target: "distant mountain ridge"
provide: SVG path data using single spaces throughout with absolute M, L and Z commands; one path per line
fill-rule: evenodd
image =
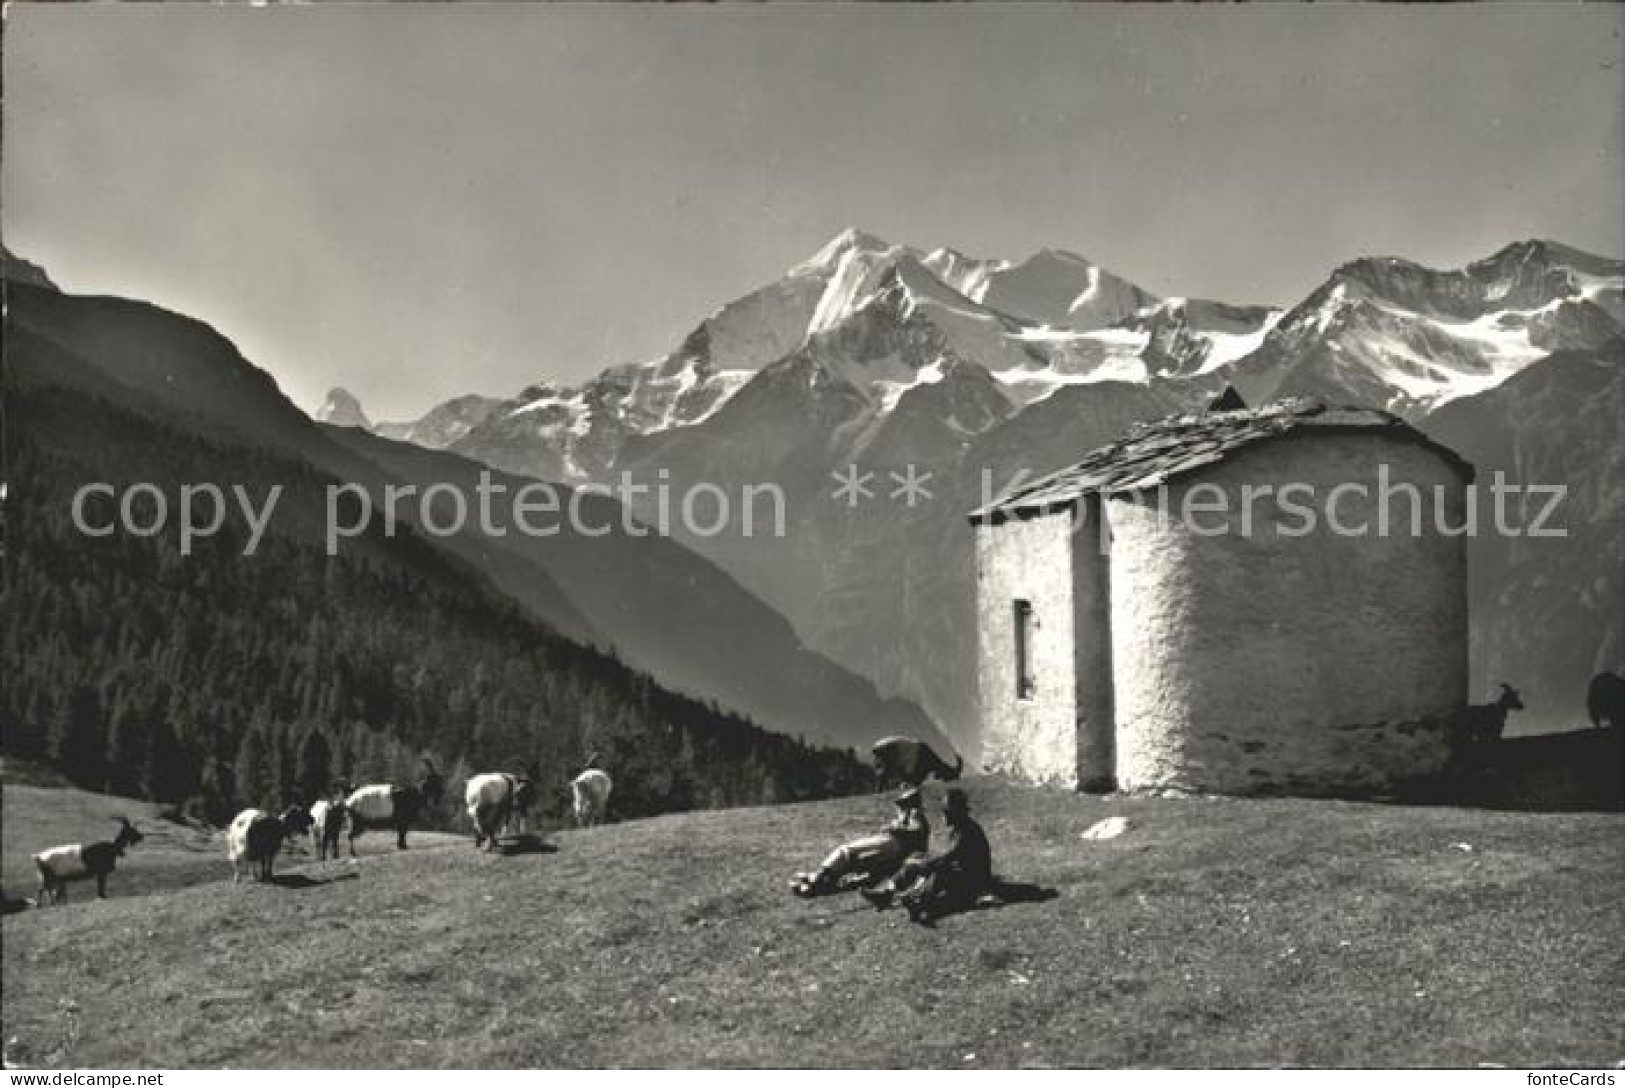
M 17 284 L 57 290 L 56 286 L 41 267 L 12 253 L 7 249 L 0 247 L 0 278 L 7 284 Z
M 323 404 L 313 416 L 317 421 L 343 427 L 357 427 L 363 429 L 371 429 L 373 425 L 362 409 L 359 400 L 350 392 L 340 387 L 335 387 L 328 394 Z
M 410 422 L 379 422 L 371 428 L 382 437 L 409 442 L 431 448 L 444 448 L 451 445 L 484 420 L 502 403 L 499 399 L 472 394 L 458 397 L 438 405 L 423 417 Z
M 1426 431 L 1472 460 L 1485 487 L 1501 472 L 1509 483 L 1565 489 L 1547 527 L 1565 535 L 1539 538 L 1482 534 L 1469 541 L 1473 684 L 1476 697 L 1488 698 L 1502 681 L 1519 687 L 1529 711 L 1513 716 L 1510 727 L 1574 725 L 1583 722 L 1584 692 L 1595 673 L 1625 667 L 1625 341 L 1617 340 L 1596 350 L 1561 350 L 1531 365 L 1497 387 L 1447 403 L 1422 420 Z M 1545 510 L 1545 494 L 1519 496 L 1520 523 Z
M 481 417 L 460 434 L 426 435 L 423 444 L 441 444 L 505 469 L 563 480 L 600 479 L 623 459 L 623 449 L 637 438 L 706 422 L 767 367 L 798 353 L 812 353 L 845 370 L 843 376 L 874 405 L 877 424 L 910 388 L 933 382 L 959 362 L 984 369 L 994 378 L 988 385 L 1013 409 L 1065 385 L 1101 380 L 1146 380 L 1170 370 L 1185 374 L 1232 359 L 1257 343 L 1275 310 L 1180 299 L 1163 300 L 1076 254 L 1046 249 L 1020 262 L 971 258 L 948 248 L 924 252 L 853 229 L 844 232 L 779 279 L 713 311 L 668 355 L 643 363 L 616 365 L 578 387 L 543 381 L 496 405 L 482 404 Z
M 831 376 L 845 379 L 870 405 L 874 431 L 905 393 L 962 364 L 987 371 L 987 386 L 1017 410 L 1065 386 L 1115 380 L 1165 387 L 1193 406 L 1233 383 L 1250 402 L 1295 394 L 1381 405 L 1411 416 L 1493 386 L 1553 350 L 1592 350 L 1619 333 L 1625 320 L 1625 264 L 1551 241 L 1521 241 L 1457 270 L 1436 270 L 1399 258 L 1363 258 L 1344 263 L 1300 303 L 1287 310 L 1206 299 L 1161 298 L 1077 254 L 1048 248 L 1018 262 L 970 257 L 947 247 L 924 252 L 851 228 L 775 281 L 716 309 L 667 355 L 644 363 L 620 364 L 575 387 L 543 381 L 506 400 L 468 396 L 438 406 L 416 424 L 391 424 L 385 434 L 454 449 L 500 467 L 562 480 L 601 480 L 614 473 L 642 437 L 705 423 L 768 367 L 796 355 L 822 358 Z M 461 422 L 453 428 L 431 422 L 448 414 Z
M 1543 356 L 1562 350 L 1596 350 L 1620 334 L 1625 317 L 1625 262 L 1599 258 L 1553 242 L 1517 242 L 1460 270 L 1440 272 L 1398 258 L 1362 259 L 1340 266 L 1329 280 L 1278 321 L 1256 351 L 1238 361 L 1227 378 L 1251 401 L 1300 395 L 1374 404 L 1415 416 L 1460 397 L 1492 389 Z

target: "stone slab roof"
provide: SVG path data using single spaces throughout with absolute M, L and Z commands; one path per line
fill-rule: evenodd
M 1473 467 L 1453 451 L 1433 441 L 1392 413 L 1370 408 L 1329 406 L 1316 401 L 1288 400 L 1253 409 L 1185 414 L 1133 426 L 1121 439 L 1088 453 L 1079 463 L 1017 487 L 968 515 L 973 522 L 998 522 L 1010 517 L 1064 508 L 1089 493 L 1112 494 L 1149 489 L 1217 463 L 1244 448 L 1287 437 L 1330 432 L 1365 433 L 1414 442 L 1431 449 L 1452 464 L 1467 482 L 1473 478 Z

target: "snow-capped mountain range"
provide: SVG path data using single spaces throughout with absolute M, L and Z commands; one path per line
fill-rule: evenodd
M 970 258 L 952 249 L 921 250 L 891 244 L 861 231 L 848 229 L 779 279 L 709 314 L 668 356 L 610 368 L 578 387 L 543 381 L 496 405 L 464 434 L 451 437 L 445 445 L 509 469 L 572 481 L 597 478 L 615 465 L 628 438 L 697 424 L 711 417 L 764 369 L 798 351 L 814 355 L 872 402 L 874 425 L 885 419 L 907 392 L 965 368 L 985 375 L 1009 410 L 1042 398 L 1061 386 L 1105 380 L 1149 381 L 1208 372 L 1255 349 L 1279 313 L 1264 307 L 1237 307 L 1197 300 L 1162 299 L 1075 254 L 1047 249 L 1019 262 Z
M 1413 416 L 1456 398 L 1490 389 L 1553 349 L 1592 349 L 1617 333 L 1625 319 L 1625 265 L 1552 242 L 1519 242 L 1460 270 L 1436 271 L 1399 258 L 1365 258 L 1345 264 L 1291 310 L 1178 297 L 1162 298 L 1076 254 L 1048 248 L 1018 262 L 970 257 L 947 247 L 926 252 L 849 229 L 777 280 L 715 310 L 665 357 L 610 367 L 580 386 L 541 381 L 508 400 L 470 395 L 439 405 L 418 421 L 377 425 L 379 433 L 433 447 L 448 447 L 509 470 L 574 482 L 603 478 L 620 464 L 629 441 L 705 422 L 767 369 L 793 355 L 818 360 L 820 372 L 849 386 L 869 404 L 868 418 L 848 435 L 856 455 L 909 393 L 953 375 L 983 388 L 992 406 L 979 414 L 990 423 L 1069 386 L 1111 381 L 1165 388 L 1189 403 L 1203 402 L 1228 382 L 1250 402 L 1293 394 L 1382 405 Z
M 1590 350 L 1618 335 L 1625 320 L 1625 265 L 1549 241 L 1518 242 L 1459 270 L 1436 271 L 1399 258 L 1360 259 L 1337 268 L 1330 279 L 1278 322 L 1258 350 L 1237 362 L 1229 378 L 1249 401 L 1308 394 L 1358 403 L 1375 403 L 1416 416 L 1450 401 L 1494 388 L 1538 359 L 1560 350 Z
M 1501 404 L 1483 396 L 1522 373 L 1535 378 L 1556 352 L 1578 353 L 1605 370 L 1621 366 L 1625 264 L 1550 242 L 1518 242 L 1459 270 L 1435 271 L 1399 258 L 1361 259 L 1340 266 L 1300 303 L 1286 310 L 1191 298 L 1160 298 L 1082 257 L 1049 249 L 1019 262 L 975 259 L 945 248 L 923 252 L 848 230 L 776 281 L 712 312 L 669 356 L 611 368 L 576 388 L 540 383 L 512 400 L 479 403 L 479 418 L 457 436 L 414 438 L 517 473 L 565 481 L 667 483 L 678 492 L 702 481 L 736 495 L 744 484 L 775 483 L 788 498 L 785 535 L 679 537 L 789 619 L 809 646 L 873 680 L 881 692 L 916 700 L 960 744 L 975 738 L 973 560 L 962 514 L 986 499 L 984 480 L 1057 470 L 1138 420 L 1202 407 L 1231 385 L 1252 405 L 1283 395 L 1389 407 L 1424 425 L 1441 406 Z M 879 475 L 913 466 L 928 475 L 934 501 L 912 509 L 885 501 L 853 507 L 831 500 L 831 474 L 853 464 Z M 1498 555 L 1482 551 L 1475 617 L 1496 616 L 1488 595 L 1551 578 L 1540 562 L 1510 569 Z M 1616 584 L 1582 562 L 1602 604 L 1569 614 L 1570 631 L 1539 634 L 1571 646 L 1591 645 L 1618 595 Z M 1573 679 L 1545 669 L 1549 698 L 1547 718 L 1561 714 Z M 1613 449 L 1622 439 L 1593 412 L 1591 446 Z M 1574 517 L 1611 518 L 1608 504 L 1580 504 Z M 1476 646 L 1500 645 L 1494 632 L 1475 632 Z

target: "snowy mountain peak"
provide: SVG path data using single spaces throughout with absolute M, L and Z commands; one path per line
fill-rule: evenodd
M 950 247 L 943 247 L 932 251 L 922 259 L 922 264 L 941 280 L 969 299 L 978 300 L 985 296 L 989 280 L 992 275 L 1011 267 L 1011 262 L 1006 260 L 974 258 Z
M 1112 325 L 1158 302 L 1156 296 L 1070 251 L 1045 248 L 1017 264 L 989 274 L 985 288 L 973 298 L 995 310 L 1039 324 L 1085 331 Z
M 1493 267 L 1535 262 L 1551 265 L 1562 265 L 1588 275 L 1620 275 L 1623 261 L 1599 256 L 1551 239 L 1529 239 L 1510 244 L 1488 258 L 1468 266 L 1469 271 L 1485 266 Z
M 1367 257 L 1348 262 L 1336 268 L 1327 284 L 1344 284 L 1346 296 L 1365 298 L 1379 304 L 1469 321 L 1495 311 L 1535 309 L 1564 298 L 1589 298 L 1608 309 L 1625 269 L 1623 262 L 1594 256 L 1558 243 L 1530 240 L 1517 242 L 1458 269 L 1438 270 L 1400 257 Z
M 712 311 L 669 354 L 648 362 L 611 367 L 577 388 L 542 382 L 475 419 L 463 433 L 444 432 L 452 449 L 514 471 L 569 480 L 592 479 L 611 468 L 629 440 L 707 424 L 745 388 L 754 392 L 739 411 L 759 409 L 763 401 L 813 389 L 842 403 L 849 399 L 871 406 L 860 433 L 878 433 L 897 405 L 935 405 L 960 385 L 910 395 L 973 363 L 981 376 L 968 387 L 971 408 L 955 407 L 956 428 L 1047 396 L 1062 387 L 1108 380 L 1143 383 L 1229 360 L 1254 346 L 1267 311 L 1236 307 L 1205 329 L 1181 310 L 1154 326 L 1128 327 L 1124 323 L 1158 304 L 1157 297 L 1070 251 L 1048 248 L 1017 262 L 973 257 L 951 247 L 917 250 L 853 227 L 842 231 L 786 275 Z
M 983 422 L 1084 385 L 1141 386 L 1148 395 L 1204 404 L 1229 381 L 1253 404 L 1289 394 L 1374 404 L 1409 412 L 1497 383 L 1547 351 L 1588 346 L 1617 333 L 1625 314 L 1622 265 L 1546 241 L 1519 242 L 1464 268 L 1439 272 L 1395 256 L 1346 262 L 1291 312 L 1183 296 L 1159 297 L 1070 250 L 1047 247 L 1017 262 L 973 257 L 950 247 L 916 250 L 854 228 L 843 231 L 786 275 L 713 310 L 667 356 L 611 367 L 579 386 L 542 382 L 503 402 L 477 400 L 433 427 L 416 429 L 457 452 L 515 471 L 569 481 L 596 480 L 664 432 L 684 432 L 677 442 L 697 441 L 758 414 L 781 427 L 796 419 L 842 419 L 840 441 L 864 446 L 937 432 L 912 414 L 942 412 L 951 433 L 969 435 Z
M 1413 415 L 1462 396 L 1492 388 L 1554 350 L 1590 350 L 1618 335 L 1625 318 L 1625 264 L 1544 241 L 1523 241 L 1458 269 L 1437 270 L 1397 257 L 1363 258 L 1340 265 L 1329 279 L 1277 323 L 1256 352 L 1236 363 L 1237 386 L 1250 402 L 1281 396 L 1310 396 L 1377 405 Z
M 833 270 L 852 253 L 885 253 L 893 248 L 889 243 L 875 235 L 855 227 L 848 227 L 831 239 L 810 258 L 792 267 L 788 274 L 792 276 Z
M 370 429 L 372 425 L 362 410 L 359 400 L 348 391 L 340 387 L 336 387 L 329 391 L 324 402 L 314 416 L 317 421 L 337 426 Z
M 1072 251 L 1057 248 L 1045 247 L 1034 254 L 1027 260 L 1032 261 L 1052 262 L 1090 267 L 1095 267 L 1093 262 Z

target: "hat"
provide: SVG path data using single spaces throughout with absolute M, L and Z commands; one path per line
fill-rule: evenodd
M 897 807 L 906 809 L 922 807 L 922 796 L 919 788 L 910 788 L 905 790 L 895 798 L 894 803 Z
M 962 814 L 969 812 L 967 796 L 963 790 L 956 788 L 951 788 L 946 793 L 943 807 L 946 812 Z

